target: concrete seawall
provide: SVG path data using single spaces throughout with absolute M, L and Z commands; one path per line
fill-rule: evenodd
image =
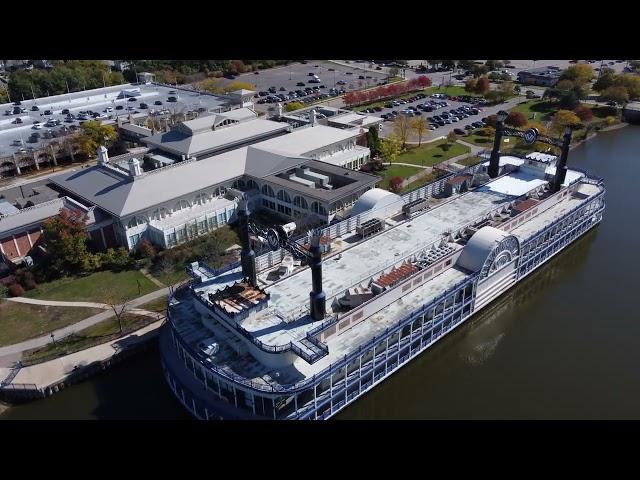
M 121 338 L 42 363 L 20 368 L 19 370 L 4 368 L 0 369 L 0 379 L 10 378 L 9 383 L 0 387 L 0 400 L 12 404 L 47 397 L 61 390 L 70 385 L 81 382 L 103 371 L 136 353 L 147 349 L 156 341 L 160 329 L 164 323 L 162 319 L 137 330 Z M 0 402 L 0 413 L 8 407 Z

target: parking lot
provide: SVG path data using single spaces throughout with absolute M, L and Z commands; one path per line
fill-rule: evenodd
M 0 105 L 0 155 L 4 156 L 34 148 L 40 148 L 56 138 L 61 137 L 78 128 L 81 123 L 88 120 L 114 120 L 119 116 L 126 116 L 143 112 L 154 115 L 159 114 L 167 115 L 214 109 L 222 105 L 224 101 L 218 97 L 152 84 L 133 85 L 126 84 L 87 91 L 22 101 L 20 105 L 10 104 Z M 123 90 L 140 90 L 133 96 L 124 95 Z
M 523 100 L 518 96 L 504 103 L 492 106 L 488 106 L 475 102 L 454 100 L 445 95 L 440 98 L 441 94 L 433 94 L 439 97 L 417 94 L 413 101 L 406 101 L 411 99 L 396 101 L 397 105 L 388 106 L 392 101 L 386 102 L 385 106 L 368 113 L 385 118 L 385 122 L 382 125 L 382 138 L 390 135 L 393 131 L 393 118 L 403 115 L 413 118 L 424 118 L 431 129 L 422 137 L 423 142 L 446 136 L 452 131 L 459 130 L 457 133 L 461 136 L 481 127 L 482 119 L 501 110 L 507 110 Z M 407 142 L 418 142 L 417 136 L 412 131 L 407 138 Z M 391 114 L 396 111 L 396 115 Z M 476 125 L 472 125 L 475 121 Z
M 352 67 L 325 61 L 315 61 L 311 60 L 304 63 L 293 63 L 285 66 L 239 75 L 234 79 L 225 79 L 226 84 L 235 81 L 240 81 L 255 84 L 257 93 L 256 106 L 257 111 L 267 111 L 270 106 L 268 102 L 258 103 L 259 101 L 268 99 L 268 95 L 282 95 L 286 98 L 280 102 L 298 101 L 308 103 L 323 98 L 327 99 L 338 95 L 330 95 L 330 89 L 348 91 L 375 86 L 387 80 L 388 74 L 382 68 L 378 71 L 373 66 L 373 71 L 363 70 L 362 64 L 354 63 Z M 307 89 L 312 89 L 318 86 L 317 93 L 299 94 Z M 264 92 L 261 97 L 258 92 Z M 278 103 L 273 99 L 272 103 Z

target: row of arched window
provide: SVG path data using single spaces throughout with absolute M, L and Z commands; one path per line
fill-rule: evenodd
M 292 204 L 299 209 L 310 210 L 314 213 L 325 215 L 327 214 L 325 207 L 320 203 L 316 201 L 312 202 L 310 207 L 305 198 L 297 195 L 292 198 L 288 192 L 281 189 L 276 192 L 271 185 L 265 184 L 260 189 L 259 185 L 254 180 L 250 179 L 246 182 L 242 179 L 239 179 L 234 182 L 233 187 L 236 188 L 240 188 L 255 189 L 260 191 L 264 197 L 276 198 L 281 202 L 287 204 Z
M 173 209 L 169 209 L 162 207 L 154 210 L 148 218 L 141 216 L 134 217 L 129 220 L 127 224 L 127 228 L 134 228 L 137 226 L 143 225 L 153 220 L 160 220 L 182 210 L 191 208 L 197 205 L 203 205 L 216 198 L 226 193 L 226 189 L 223 187 L 219 187 L 210 193 L 204 192 L 197 194 L 192 201 L 185 199 L 181 199 L 174 205 Z

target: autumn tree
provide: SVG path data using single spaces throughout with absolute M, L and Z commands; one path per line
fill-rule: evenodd
M 428 130 L 428 125 L 427 120 L 420 116 L 421 117 L 416 117 L 412 119 L 410 123 L 412 131 L 415 133 L 418 138 L 420 147 L 421 142 L 424 135 Z
M 574 113 L 580 118 L 580 120 L 584 122 L 589 121 L 593 118 L 593 113 L 591 109 L 585 105 L 580 105 L 574 109 Z
M 88 218 L 84 212 L 77 210 L 61 209 L 60 214 L 49 219 L 43 224 L 43 238 L 48 257 L 48 269 L 59 275 L 90 270 L 92 266 L 92 255 L 89 250 L 88 245 L 89 239 L 85 229 Z
M 406 145 L 407 138 L 411 130 L 411 123 L 409 117 L 401 114 L 397 116 L 393 122 L 393 130 L 396 135 L 401 143 L 402 150 Z
M 241 60 L 231 60 L 229 67 L 228 72 L 233 74 L 235 75 L 244 73 L 246 71 L 246 67 L 243 61 Z
M 475 92 L 482 95 L 486 94 L 490 89 L 490 84 L 489 79 L 485 76 L 481 76 L 483 77 L 478 78 L 475 88 Z
M 304 107 L 304 105 L 300 102 L 290 102 L 284 106 L 284 109 L 287 113 L 288 112 L 300 109 Z
M 626 90 L 630 99 L 640 97 L 640 76 L 632 74 L 623 74 L 616 77 L 614 81 L 614 86 L 619 87 L 624 87 Z
M 222 79 L 218 78 L 209 78 L 204 80 L 200 83 L 200 87 L 204 90 L 208 92 L 216 94 L 223 92 Z
M 626 88 L 622 86 L 611 86 L 603 91 L 601 94 L 601 98 L 606 101 L 612 101 L 621 104 L 628 102 L 629 98 L 629 94 Z
M 390 163 L 394 162 L 397 156 L 401 151 L 402 147 L 402 143 L 397 136 L 392 134 L 388 137 L 384 139 L 381 139 L 380 148 L 380 152 L 382 157 Z
M 81 125 L 81 129 L 76 141 L 79 149 L 88 156 L 92 158 L 97 155 L 97 148 L 102 145 L 108 148 L 113 145 L 117 137 L 117 133 L 114 127 L 110 125 L 102 125 L 100 121 L 87 121 Z
M 572 127 L 576 127 L 580 125 L 581 121 L 579 117 L 573 112 L 568 110 L 558 110 L 554 115 L 552 121 L 550 129 L 552 133 L 557 135 L 561 135 L 564 131 L 567 126 Z
M 243 89 L 247 90 L 251 90 L 255 91 L 257 86 L 248 82 L 234 81 L 223 87 L 223 91 L 227 93 L 232 92 Z
M 575 64 L 567 68 L 563 73 L 561 78 L 570 80 L 578 85 L 583 85 L 588 83 L 594 78 L 595 74 L 594 70 L 592 66 L 588 64 Z
M 528 121 L 526 117 L 522 112 L 516 111 L 510 111 L 505 121 L 505 124 L 515 127 L 523 127 L 527 125 Z
M 400 193 L 402 190 L 403 179 L 399 176 L 393 176 L 389 181 L 389 190 L 394 193 Z

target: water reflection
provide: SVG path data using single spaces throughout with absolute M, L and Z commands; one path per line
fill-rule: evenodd
M 543 298 L 543 294 L 554 285 L 561 282 L 576 271 L 582 269 L 586 263 L 590 247 L 593 243 L 598 233 L 597 229 L 589 232 L 584 236 L 527 278 L 519 283 L 505 294 L 494 301 L 470 320 L 461 329 L 465 336 L 458 340 L 461 345 L 460 357 L 472 366 L 480 366 L 493 355 L 501 341 L 505 336 L 513 321 L 517 320 L 519 311 L 528 309 Z

